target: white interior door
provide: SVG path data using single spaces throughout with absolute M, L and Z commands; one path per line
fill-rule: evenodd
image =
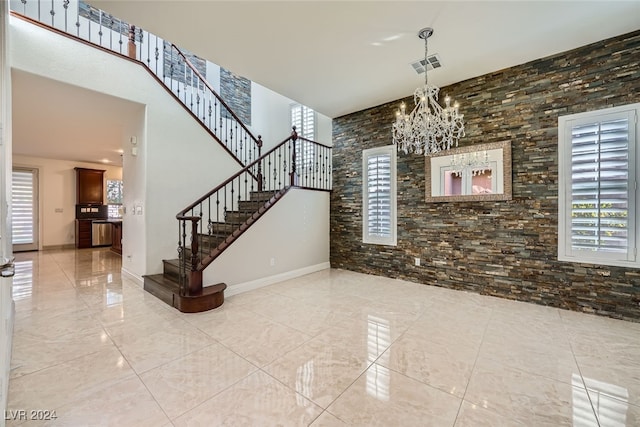
M 12 175 L 12 223 L 12 240 L 14 252 L 36 250 L 38 250 L 39 241 L 38 236 L 38 169 L 14 167 Z

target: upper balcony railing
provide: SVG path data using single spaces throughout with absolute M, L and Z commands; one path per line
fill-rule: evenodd
M 140 62 L 154 75 L 210 134 L 243 166 L 250 164 L 261 155 L 262 142 L 260 136 L 256 137 L 229 107 L 206 79 L 207 63 L 194 56 L 182 51 L 175 45 L 149 32 L 121 20 L 82 1 L 60 0 L 10 0 L 11 10 L 18 15 L 72 37 L 100 47 L 104 49 Z

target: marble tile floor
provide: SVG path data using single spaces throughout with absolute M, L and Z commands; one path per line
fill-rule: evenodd
M 640 324 L 339 270 L 326 270 L 227 298 L 223 306 L 207 313 L 181 314 L 143 291 L 138 284 L 121 276 L 121 259 L 104 249 L 17 253 L 14 292 L 16 317 L 6 425 L 115 426 L 440 426 L 548 426 L 640 426 Z M 43 417 L 55 410 L 56 420 L 31 420 L 31 410 Z

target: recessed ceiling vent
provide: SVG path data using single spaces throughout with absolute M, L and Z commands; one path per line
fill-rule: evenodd
M 440 58 L 438 54 L 434 54 L 427 57 L 426 61 L 428 69 L 431 70 L 442 67 Z M 423 74 L 425 71 L 425 58 L 418 60 L 410 64 L 418 74 Z

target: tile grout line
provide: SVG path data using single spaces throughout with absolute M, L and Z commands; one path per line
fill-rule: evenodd
M 559 313 L 560 317 L 563 328 L 568 338 L 568 342 L 571 349 L 572 356 L 578 370 L 584 389 L 585 394 L 586 394 L 598 427 L 600 427 L 600 420 L 598 415 L 596 411 L 583 375 L 581 367 L 576 356 L 572 341 L 572 336 L 570 332 L 567 327 L 564 317 L 561 316 L 560 311 Z
M 465 399 L 468 389 L 470 383 L 476 368 L 482 348 L 484 341 L 486 333 L 493 318 L 495 313 L 495 308 L 491 306 L 491 312 L 488 319 L 482 332 L 480 341 L 474 362 L 471 370 L 469 375 L 469 379 L 465 387 L 456 416 L 454 420 L 453 427 L 457 422 L 459 417 L 462 410 L 464 404 L 466 400 Z

